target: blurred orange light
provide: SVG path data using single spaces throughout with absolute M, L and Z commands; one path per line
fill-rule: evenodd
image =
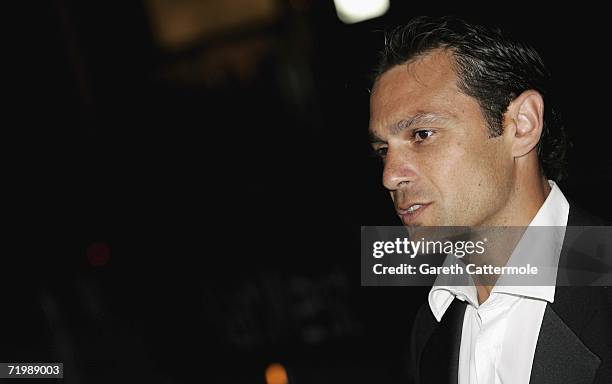
M 277 363 L 274 363 L 269 365 L 266 369 L 265 375 L 267 384 L 288 384 L 288 378 L 287 373 L 285 369 L 282 365 Z

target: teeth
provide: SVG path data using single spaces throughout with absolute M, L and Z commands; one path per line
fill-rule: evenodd
M 420 208 L 422 205 L 417 204 L 415 205 L 414 205 L 410 207 L 409 207 L 407 211 L 409 212 L 413 212 Z

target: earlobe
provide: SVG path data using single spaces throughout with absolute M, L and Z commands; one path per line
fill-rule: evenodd
M 512 101 L 508 109 L 512 122 L 515 126 L 512 151 L 514 157 L 521 157 L 531 152 L 537 145 L 541 137 L 544 121 L 544 101 L 540 93 L 534 90 L 527 90 Z

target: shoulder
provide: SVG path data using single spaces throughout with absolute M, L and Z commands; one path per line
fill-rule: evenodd
M 558 286 L 555 290 L 555 298 L 552 306 L 556 313 L 577 333 L 587 329 L 589 321 L 598 316 L 609 319 L 612 324 L 611 316 L 612 302 L 612 287 L 602 286 Z
M 424 302 L 420 307 L 416 314 L 413 326 L 413 332 L 417 331 L 416 332 L 419 338 L 426 338 L 435 329 L 437 322 L 427 302 Z
M 412 328 L 411 337 L 411 351 L 414 357 L 419 351 L 421 351 L 429 338 L 434 331 L 437 325 L 437 322 L 427 302 L 426 302 L 421 305 L 416 314 Z
M 608 223 L 604 220 L 586 211 L 578 205 L 572 200 L 568 199 L 570 206 L 567 226 L 596 226 L 611 225 Z
M 602 361 L 597 374 L 600 379 L 612 376 L 612 331 L 609 326 L 612 322 L 612 287 L 556 287 L 555 300 L 551 307 L 563 322 L 578 338 L 585 346 Z M 608 382 L 603 380 L 595 382 Z
M 612 228 L 607 226 L 605 221 L 588 213 L 574 204 L 570 204 L 567 226 L 564 236 L 562 248 L 558 264 L 559 270 L 557 277 L 557 285 L 582 286 L 601 286 L 612 285 L 612 253 L 608 251 L 612 248 Z
M 415 382 L 419 382 L 419 363 L 423 350 L 429 339 L 435 330 L 437 323 L 429 306 L 428 302 L 424 302 L 419 308 L 414 319 L 412 327 L 410 341 L 409 374 Z

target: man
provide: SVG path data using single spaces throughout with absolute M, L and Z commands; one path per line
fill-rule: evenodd
M 388 34 L 371 94 L 370 132 L 374 149 L 384 160 L 383 181 L 405 226 L 545 226 L 596 225 L 600 224 L 569 203 L 555 182 L 562 174 L 565 150 L 565 135 L 547 96 L 549 75 L 538 53 L 527 45 L 513 40 L 500 32 L 450 17 L 432 18 L 420 17 Z M 608 289 L 604 288 L 547 286 L 531 287 L 503 287 L 478 284 L 470 287 L 433 286 L 427 304 L 420 308 L 414 323 L 411 344 L 411 374 L 416 383 L 612 383 L 612 344 L 609 330 L 612 326 Z M 574 257 L 571 252 L 563 252 L 561 264 Z M 558 261 L 560 245 L 555 254 L 545 256 Z

